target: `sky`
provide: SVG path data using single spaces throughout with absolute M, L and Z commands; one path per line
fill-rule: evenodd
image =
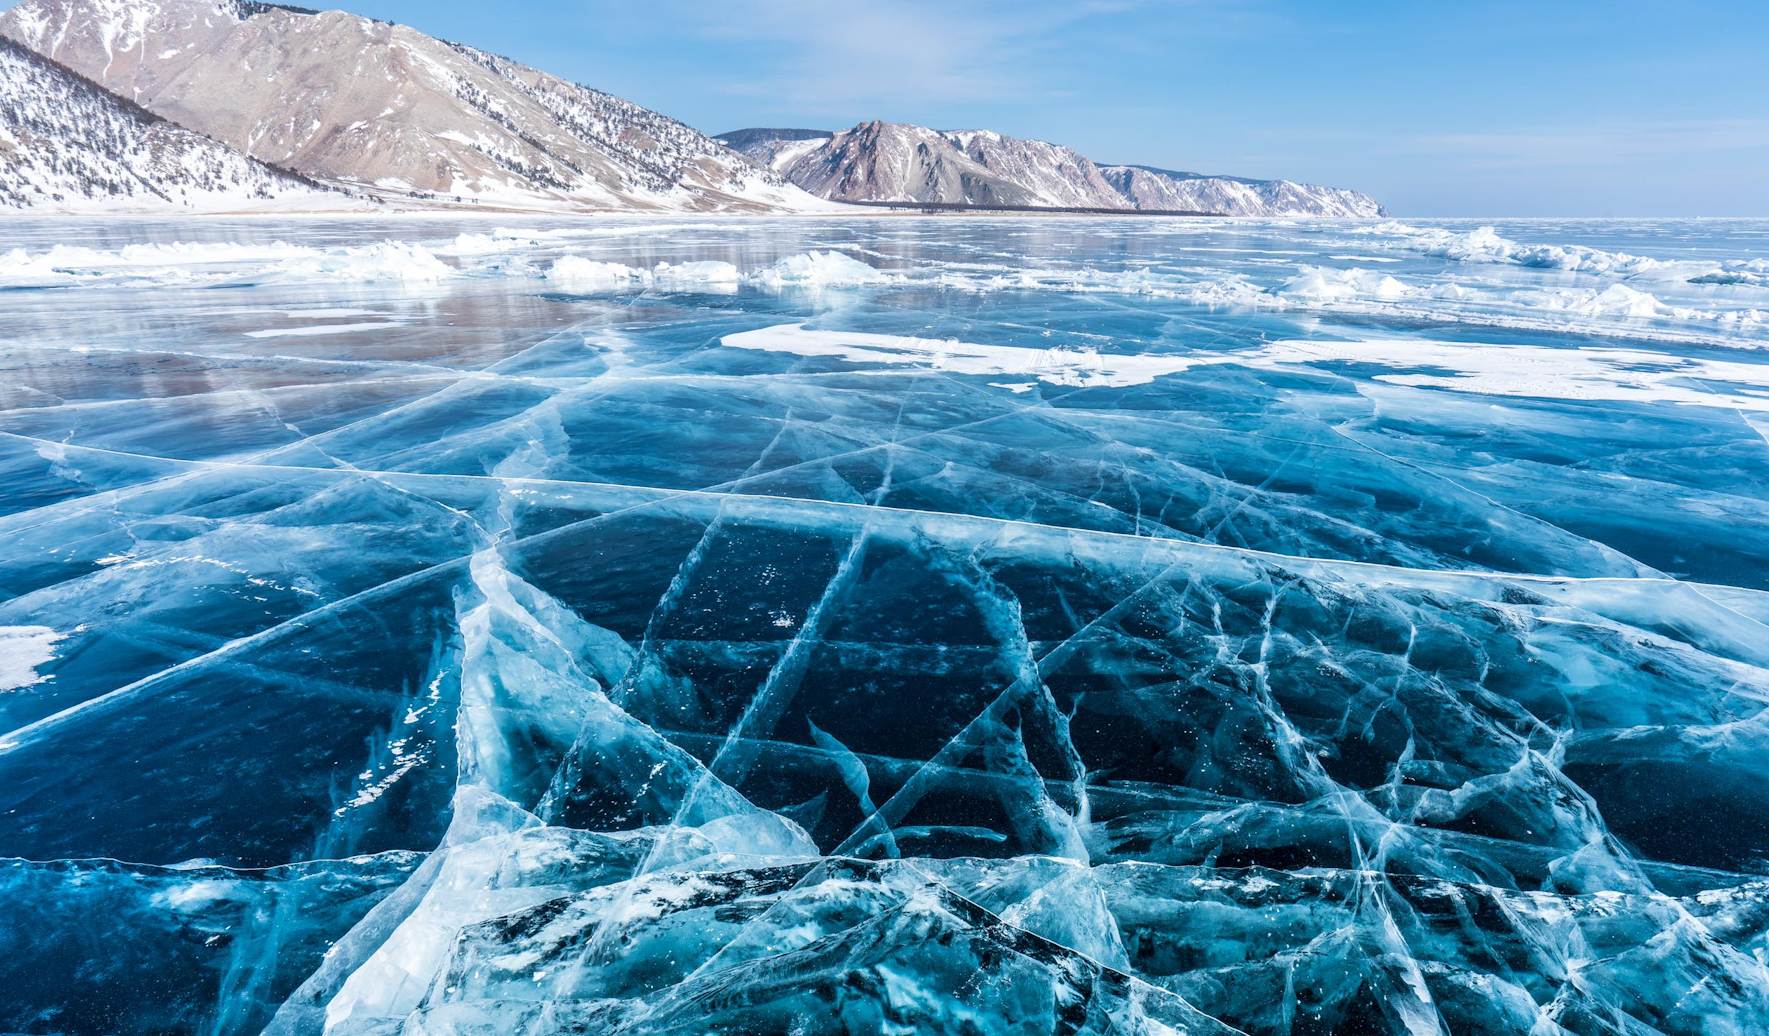
M 953 128 L 985 128 L 1067 144 L 1098 161 L 1333 184 L 1367 190 L 1397 214 L 1429 216 L 1588 216 L 1769 215 L 1769 0 L 794 0 L 342 0 L 292 0 L 312 6 L 339 6 L 496 51 L 653 108 L 710 133 L 752 126 L 839 128 L 875 118 Z

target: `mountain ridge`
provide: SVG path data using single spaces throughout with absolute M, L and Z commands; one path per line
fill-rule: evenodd
M 834 201 L 1122 211 L 1202 212 L 1238 216 L 1322 216 L 1371 218 L 1388 215 L 1380 203 L 1358 191 L 1288 181 L 1188 173 L 1146 165 L 1102 165 L 1062 145 L 983 130 L 945 130 L 874 120 L 840 131 L 753 128 L 726 132 L 716 138 L 812 193 Z
M 1103 165 L 1064 145 L 980 129 L 947 130 L 875 120 L 837 131 L 795 128 L 737 130 L 714 138 L 637 104 L 464 43 L 445 41 L 400 23 L 259 0 L 26 0 L 0 15 L 0 38 L 9 38 L 95 87 L 254 161 L 363 196 L 425 203 L 575 210 L 731 212 L 832 211 L 831 202 L 894 203 L 1032 210 L 1182 212 L 1260 216 L 1382 216 L 1386 210 L 1360 192 L 1288 181 L 1202 175 L 1146 165 Z M 89 163 L 85 176 L 106 191 L 118 190 L 115 170 L 101 174 Z
M 234 209 L 272 203 L 308 205 L 343 204 L 345 197 L 297 173 L 255 160 L 224 144 L 164 118 L 12 40 L 0 36 L 0 209 L 76 209 L 95 207 Z
M 0 32 L 159 115 L 203 132 L 252 156 L 321 179 L 389 197 L 428 198 L 559 208 L 679 211 L 765 211 L 817 209 L 822 203 L 694 129 L 631 102 L 465 44 L 436 39 L 408 26 L 337 11 L 318 11 L 250 0 L 27 0 L 0 17 Z

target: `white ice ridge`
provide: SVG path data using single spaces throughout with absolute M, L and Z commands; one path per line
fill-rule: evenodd
M 563 239 L 587 236 L 617 236 L 645 232 L 646 226 L 623 224 L 581 230 L 519 231 L 501 227 L 490 234 L 465 233 L 435 250 L 420 244 L 388 240 L 360 246 L 321 248 L 277 242 L 260 245 L 197 243 L 137 244 L 114 250 L 61 246 L 35 252 L 15 248 L 0 254 L 0 287 L 43 287 L 147 281 L 184 282 L 201 279 L 258 277 L 289 281 L 435 283 L 463 274 L 527 278 L 540 272 L 517 253 Z M 730 262 L 715 260 L 658 263 L 648 269 L 568 254 L 553 261 L 544 278 L 564 290 L 587 294 L 633 290 L 694 291 L 733 291 L 743 283 L 768 290 L 884 284 L 898 279 L 836 250 L 814 250 L 784 258 L 746 274 Z M 456 266 L 442 260 L 441 255 L 458 261 Z
M 514 249 L 531 248 L 557 242 L 598 238 L 659 234 L 688 230 L 701 233 L 722 229 L 741 230 L 741 223 L 702 221 L 643 222 L 624 220 L 615 220 L 603 225 L 547 229 L 496 227 L 488 233 L 466 232 L 460 234 L 450 243 L 436 249 L 437 254 L 451 256 L 480 256 L 506 253 Z
M 1760 348 L 1754 336 L 1769 324 L 1769 308 L 1706 309 L 1668 304 L 1652 294 L 1626 285 L 1508 290 L 1470 287 L 1453 282 L 1418 284 L 1380 271 L 1299 264 L 1293 274 L 1270 286 L 1239 272 L 1207 278 L 1142 268 L 1121 270 L 1032 268 L 999 273 L 966 269 L 956 264 L 944 268 L 936 278 L 942 286 L 973 292 L 1013 291 L 1135 295 L 1215 308 L 1365 314 L 1563 333 L 1577 317 L 1577 330 L 1592 334 L 1635 337 L 1727 347 Z
M 1525 244 L 1499 234 L 1494 226 L 1485 226 L 1469 231 L 1413 226 L 1395 220 L 1353 230 L 1356 234 L 1397 238 L 1403 248 L 1428 256 L 1472 263 L 1508 264 L 1540 269 L 1627 276 L 1651 275 L 1676 277 L 1700 284 L 1769 286 L 1769 262 L 1762 259 L 1714 261 L 1688 260 L 1665 260 L 1573 244 Z
M 1394 221 L 1356 229 L 1353 233 L 1398 238 L 1404 248 L 1430 256 L 1466 262 L 1511 264 L 1541 269 L 1552 269 L 1590 273 L 1638 274 L 1656 270 L 1665 264 L 1652 258 L 1574 245 L 1524 244 L 1500 235 L 1494 226 L 1486 226 L 1464 232 L 1441 228 L 1415 226 Z
M 41 626 L 0 626 L 0 693 L 22 690 L 43 682 L 48 678 L 38 673 L 38 668 L 55 658 L 54 648 L 63 636 L 52 628 Z
M 889 276 L 867 264 L 836 251 L 812 251 L 808 253 L 787 257 L 753 275 L 751 280 L 763 287 L 856 285 L 882 283 L 892 280 Z
M 769 266 L 744 276 L 734 264 L 720 261 L 705 261 L 674 264 L 663 262 L 650 269 L 568 255 L 556 260 L 546 274 L 547 280 L 565 290 L 585 294 L 657 288 L 661 290 L 732 289 L 743 283 L 766 289 L 837 287 L 889 283 L 895 278 L 845 254 L 833 251 L 813 251 L 784 258 Z
M 1706 288 L 1693 294 L 1689 285 L 1665 285 L 1663 270 L 1647 283 L 1665 297 L 1626 283 L 1528 282 L 1464 284 L 1405 268 L 1386 271 L 1264 259 L 1265 267 L 1237 271 L 1159 263 L 1121 269 L 930 261 L 884 271 L 836 248 L 815 249 L 745 269 L 721 259 L 663 262 L 643 266 L 575 253 L 560 255 L 574 238 L 602 238 L 686 228 L 698 231 L 730 224 L 612 224 L 604 226 L 466 233 L 432 245 L 386 240 L 357 246 L 324 248 L 279 242 L 139 244 L 113 250 L 62 246 L 0 253 L 0 287 L 35 288 L 148 284 L 349 283 L 428 293 L 463 278 L 541 281 L 565 293 L 591 295 L 646 291 L 733 294 L 741 290 L 800 292 L 913 284 L 980 292 L 1023 292 L 1133 295 L 1213 308 L 1352 314 L 1562 333 L 1572 328 L 1588 334 L 1736 348 L 1763 348 L 1769 317 L 1754 281 L 1763 262 L 1680 264 L 1705 274 L 1686 278 Z M 1407 237 L 1370 240 L 1369 244 L 1407 249 Z M 1307 254 L 1289 250 L 1266 250 L 1273 255 Z
M 458 273 L 422 245 L 389 241 L 365 245 L 325 249 L 279 242 L 256 245 L 221 243 L 136 244 L 114 250 L 58 245 L 40 253 L 14 248 L 0 255 L 0 287 L 60 286 L 90 282 L 133 281 L 186 281 L 201 277 L 249 275 L 299 281 L 435 283 Z

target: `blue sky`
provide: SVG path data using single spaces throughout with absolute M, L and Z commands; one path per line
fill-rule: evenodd
M 1098 160 L 1341 184 L 1371 191 L 1398 213 L 1418 215 L 1769 215 L 1769 3 L 1758 0 L 1006 0 L 346 0 L 342 7 L 492 49 L 655 108 L 709 132 L 756 125 L 838 128 L 872 117 L 958 128 L 982 127 L 1069 144 Z

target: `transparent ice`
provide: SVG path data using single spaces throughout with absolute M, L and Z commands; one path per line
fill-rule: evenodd
M 1766 222 L 1437 224 L 960 219 L 551 221 L 8 222 L 0 257 L 0 1032 L 518 1033 L 1759 1034 L 1769 1031 L 1769 232 Z

